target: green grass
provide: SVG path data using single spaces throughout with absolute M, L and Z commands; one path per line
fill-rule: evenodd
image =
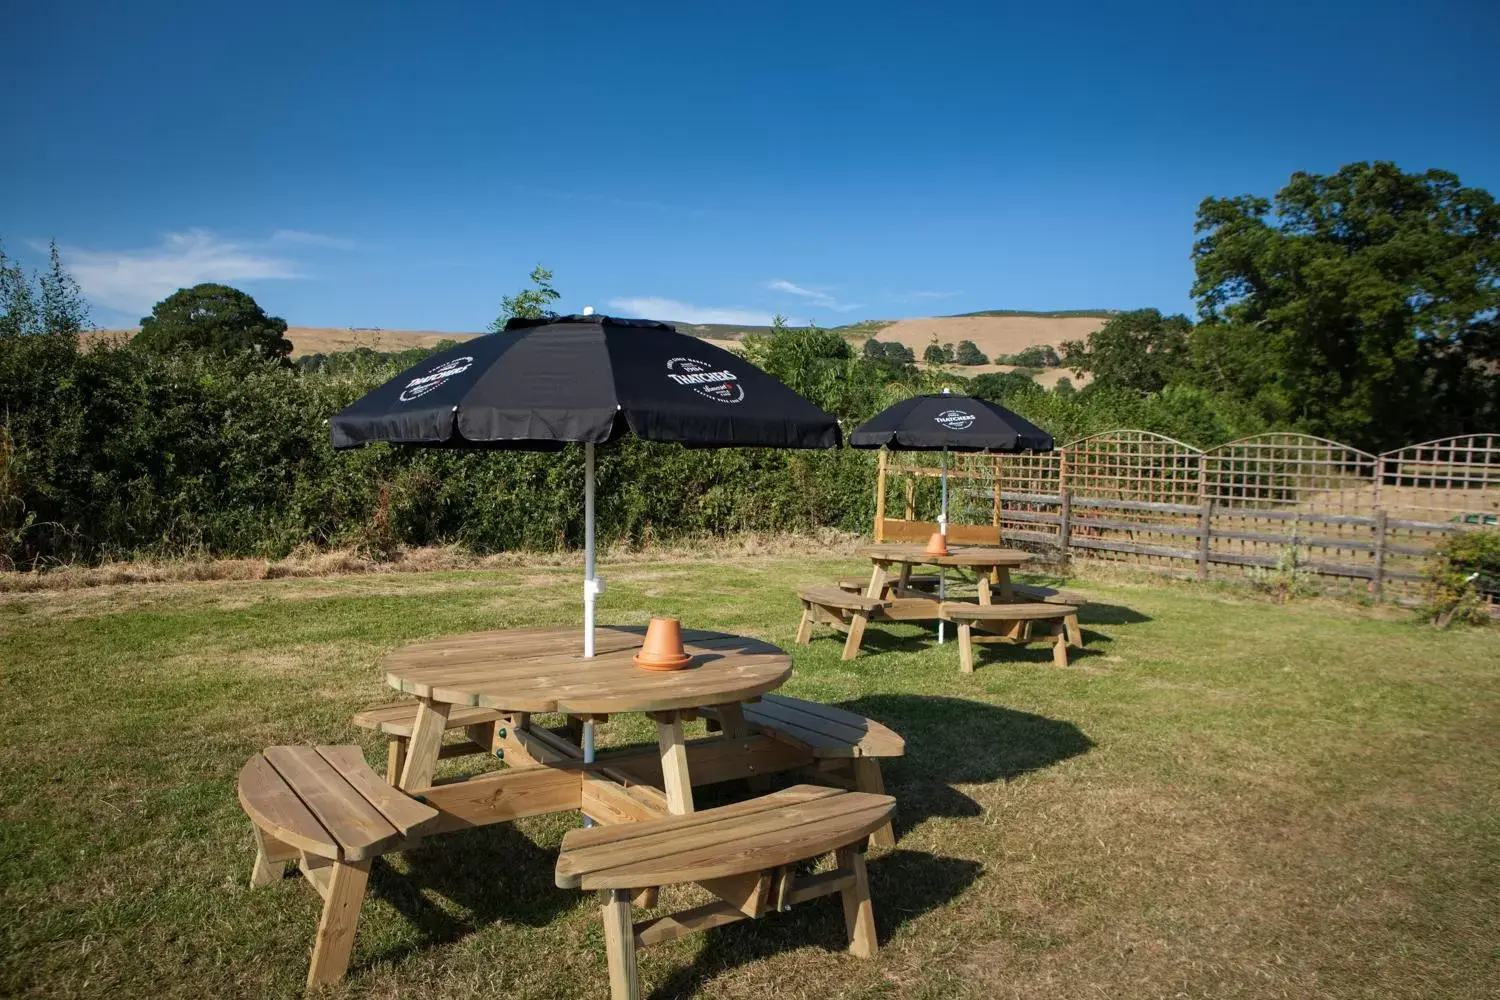
M 935 646 L 917 626 L 871 627 L 866 655 L 845 664 L 830 632 L 797 649 L 789 693 L 855 707 L 903 732 L 910 751 L 885 769 L 900 806 L 897 849 L 873 853 L 870 865 L 882 951 L 872 963 L 846 957 L 836 901 L 713 931 L 642 953 L 643 995 L 665 997 L 1481 997 L 1500 986 L 1500 634 L 1435 631 L 1372 609 L 1321 602 L 1278 606 L 1184 584 L 1084 581 L 1086 650 L 1067 671 L 1052 668 L 1047 648 L 985 647 L 977 673 L 960 677 L 955 646 Z M 360 741 L 377 762 L 383 749 L 346 721 L 356 709 L 390 697 L 377 665 L 384 652 L 418 637 L 485 628 L 576 621 L 577 571 L 547 569 L 113 587 L 0 597 L 0 904 L 0 996 L 290 997 L 299 994 L 319 900 L 299 879 L 251 892 L 248 826 L 235 800 L 234 777 L 245 758 L 267 744 Z M 552 887 L 555 847 L 576 816 L 563 815 L 453 835 L 377 865 L 349 979 L 328 996 L 594 998 L 606 996 L 603 948 L 592 898 Z M 790 644 L 797 618 L 793 587 L 862 569 L 848 559 L 706 558 L 698 561 L 609 565 L 602 621 L 642 623 L 652 611 Z M 643 720 L 624 718 L 603 728 L 606 743 L 645 736 Z

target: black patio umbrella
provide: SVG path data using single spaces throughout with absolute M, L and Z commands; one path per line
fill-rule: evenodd
M 942 450 L 940 531 L 946 536 L 948 525 L 947 451 L 984 452 L 1052 451 L 1055 445 L 1052 436 L 1003 406 L 983 399 L 951 394 L 946 388 L 943 393 L 914 396 L 888 407 L 850 433 L 849 444 L 857 448 L 889 447 L 894 450 Z M 940 596 L 946 582 L 940 576 Z M 939 639 L 943 637 L 943 626 L 939 623 Z
M 632 432 L 645 439 L 702 447 L 753 446 L 788 448 L 837 448 L 841 436 L 836 419 L 742 358 L 658 322 L 589 314 L 541 320 L 511 320 L 502 333 L 475 338 L 432 356 L 354 402 L 329 421 L 333 447 L 350 448 L 378 441 L 432 447 L 555 449 L 570 441 L 585 444 L 585 657 L 594 654 L 595 600 L 601 588 L 594 572 L 594 447 Z

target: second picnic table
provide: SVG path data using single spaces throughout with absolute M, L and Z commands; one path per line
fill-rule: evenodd
M 907 597 L 908 583 L 913 568 L 924 565 L 934 565 L 946 568 L 964 568 L 973 571 L 977 578 L 979 604 L 993 603 L 993 596 L 997 594 L 1002 603 L 1013 599 L 1009 570 L 1027 563 L 1032 556 L 1024 551 L 982 546 L 953 546 L 947 555 L 930 555 L 921 544 L 882 544 L 861 549 L 860 554 L 872 559 L 873 569 L 865 596 L 875 599 L 884 597 L 888 590 L 893 590 L 897 596 Z M 895 581 L 889 579 L 892 565 L 899 567 Z M 933 601 L 932 613 L 926 617 L 937 618 L 937 601 Z

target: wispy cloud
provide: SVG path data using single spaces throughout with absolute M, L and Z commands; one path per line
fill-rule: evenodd
M 946 299 L 958 297 L 964 293 L 960 291 L 925 291 L 919 290 L 907 292 L 906 296 L 910 298 L 923 299 Z
M 96 250 L 70 246 L 59 247 L 65 264 L 93 304 L 137 316 L 177 289 L 204 282 L 228 283 L 296 279 L 305 275 L 290 254 L 293 249 L 311 247 L 347 249 L 353 245 L 345 240 L 297 230 L 278 230 L 263 240 L 234 240 L 222 238 L 206 228 L 167 233 L 156 246 L 123 250 Z
M 321 233 L 292 229 L 278 229 L 269 238 L 269 243 L 290 246 L 304 246 L 343 250 L 361 249 L 361 244 L 353 240 Z
M 622 315 L 695 324 L 712 324 L 758 326 L 769 326 L 774 318 L 772 313 L 735 307 L 702 307 L 668 298 L 647 296 L 610 299 L 608 305 Z M 806 321 L 788 319 L 789 323 L 800 325 Z
M 830 295 L 826 289 L 800 285 L 785 279 L 776 279 L 766 283 L 766 287 L 771 290 L 804 298 L 819 306 L 839 312 L 847 312 L 860 308 L 861 304 L 843 302 Z

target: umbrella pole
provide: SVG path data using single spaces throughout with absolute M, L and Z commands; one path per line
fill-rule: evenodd
M 939 528 L 946 542 L 948 532 L 948 485 L 947 448 L 942 451 L 941 471 L 941 508 L 939 520 Z M 945 597 L 945 568 L 939 565 L 939 597 L 940 603 Z M 940 619 L 938 626 L 938 641 L 941 645 L 945 640 L 945 623 Z
M 584 656 L 589 659 L 595 655 L 595 625 L 596 601 L 599 588 L 595 573 L 595 444 L 585 441 L 585 571 L 584 594 Z M 584 721 L 582 736 L 582 752 L 584 763 L 592 763 L 595 758 L 595 735 L 594 722 L 590 719 Z M 584 826 L 593 826 L 593 821 L 585 815 Z

